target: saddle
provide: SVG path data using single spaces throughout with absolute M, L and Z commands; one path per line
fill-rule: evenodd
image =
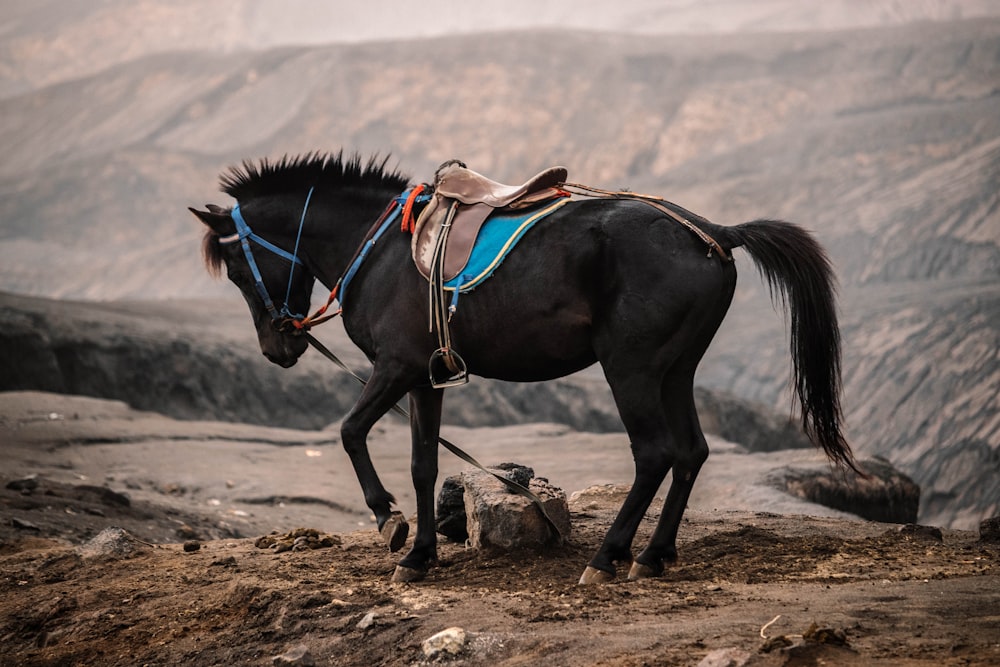
M 411 243 L 412 258 L 424 277 L 430 279 L 435 258 L 435 251 L 440 240 L 445 241 L 442 250 L 444 258 L 442 277 L 444 281 L 454 278 L 467 263 L 480 228 L 489 216 L 498 209 L 522 209 L 565 194 L 557 187 L 566 182 L 568 174 L 564 167 L 551 167 L 539 173 L 520 185 L 508 185 L 496 182 L 468 168 L 459 160 L 451 160 L 441 165 L 435 173 L 434 196 L 421 213 L 416 222 Z
M 441 165 L 435 173 L 433 196 L 414 224 L 411 252 L 417 268 L 429 281 L 430 331 L 436 334 L 439 346 L 427 364 L 432 387 L 441 388 L 458 386 L 469 381 L 464 359 L 452 348 L 449 322 L 455 308 L 455 302 L 449 308 L 445 298 L 445 282 L 455 277 L 467 264 L 480 229 L 495 210 L 523 208 L 567 194 L 557 188 L 567 180 L 567 170 L 560 166 L 544 170 L 521 185 L 507 185 L 497 182 L 469 169 L 461 161 L 451 160 Z

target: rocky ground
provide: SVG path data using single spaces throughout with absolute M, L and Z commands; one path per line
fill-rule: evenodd
M 967 531 L 917 529 L 865 521 L 787 496 L 761 482 L 778 466 L 817 464 L 814 454 L 801 450 L 752 454 L 717 438 L 680 533 L 681 562 L 659 579 L 582 587 L 575 582 L 613 517 L 630 469 L 624 436 L 585 434 L 547 423 L 505 428 L 453 429 L 449 435 L 489 462 L 498 457 L 521 460 L 569 491 L 598 485 L 572 499 L 570 543 L 541 553 L 486 553 L 443 542 L 438 566 L 419 584 L 389 583 L 396 556 L 387 552 L 372 526 L 333 430 L 301 431 L 209 422 L 181 422 L 109 401 L 31 392 L 0 394 L 0 436 L 5 460 L 0 515 L 0 665 L 271 664 L 276 655 L 300 665 L 406 665 L 448 660 L 463 665 L 695 665 L 704 660 L 731 660 L 712 664 L 798 665 L 802 664 L 987 665 L 1000 661 L 1000 548 Z M 372 437 L 376 464 L 406 513 L 411 513 L 404 426 L 387 420 Z M 280 552 L 255 546 L 256 537 L 301 526 L 333 534 L 325 549 Z M 422 642 L 452 626 L 464 629 L 464 640 L 431 659 Z M 442 458 L 442 476 L 461 468 L 454 460 Z M 117 541 L 100 532 L 111 525 L 125 530 Z M 638 540 L 650 533 L 655 516 L 646 516 Z M 198 542 L 200 549 L 186 552 L 184 542 Z

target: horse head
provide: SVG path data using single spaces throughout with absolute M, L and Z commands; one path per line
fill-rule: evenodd
M 203 254 L 209 273 L 220 275 L 224 266 L 228 278 L 239 288 L 249 307 L 261 351 L 268 360 L 285 368 L 293 366 L 308 347 L 308 342 L 290 322 L 300 319 L 308 313 L 314 277 L 302 261 L 287 248 L 294 248 L 296 237 L 294 232 L 269 234 L 273 240 L 267 240 L 252 231 L 244 219 L 239 205 L 230 210 L 214 205 L 206 205 L 207 211 L 188 208 L 207 227 L 203 242 Z M 266 220 L 254 220 L 259 229 L 274 229 L 278 227 Z

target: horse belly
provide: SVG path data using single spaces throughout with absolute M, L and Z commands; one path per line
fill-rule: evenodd
M 508 381 L 540 381 L 562 377 L 592 365 L 596 360 L 593 344 L 592 311 L 585 291 L 565 283 L 555 290 L 525 290 L 497 282 L 496 286 L 488 285 L 468 295 L 465 305 L 461 303 L 452 324 L 453 346 L 460 353 L 473 374 Z M 490 291 L 486 287 L 500 287 Z
M 550 324 L 547 328 L 541 321 L 530 325 L 524 322 L 516 330 L 506 329 L 475 341 L 463 337 L 455 340 L 455 347 L 463 356 L 471 373 L 483 377 L 519 382 L 543 381 L 562 377 L 590 366 L 597 361 L 592 345 L 589 325 L 569 326 L 562 317 L 558 325 Z

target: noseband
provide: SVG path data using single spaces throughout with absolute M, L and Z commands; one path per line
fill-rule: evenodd
M 231 215 L 236 227 L 236 234 L 218 238 L 219 244 L 229 244 L 239 241 L 255 282 L 255 287 L 278 331 L 298 331 L 293 327 L 289 329 L 286 325 L 291 321 L 304 319 L 305 315 L 292 313 L 288 308 L 295 267 L 304 264 L 297 256 L 300 241 L 305 219 L 314 188 L 310 188 L 303 208 L 294 248 L 294 252 L 290 253 L 254 233 L 243 217 L 238 203 L 232 208 Z M 250 246 L 250 240 L 291 263 L 290 273 L 284 302 L 280 310 L 276 308 L 268 292 Z

